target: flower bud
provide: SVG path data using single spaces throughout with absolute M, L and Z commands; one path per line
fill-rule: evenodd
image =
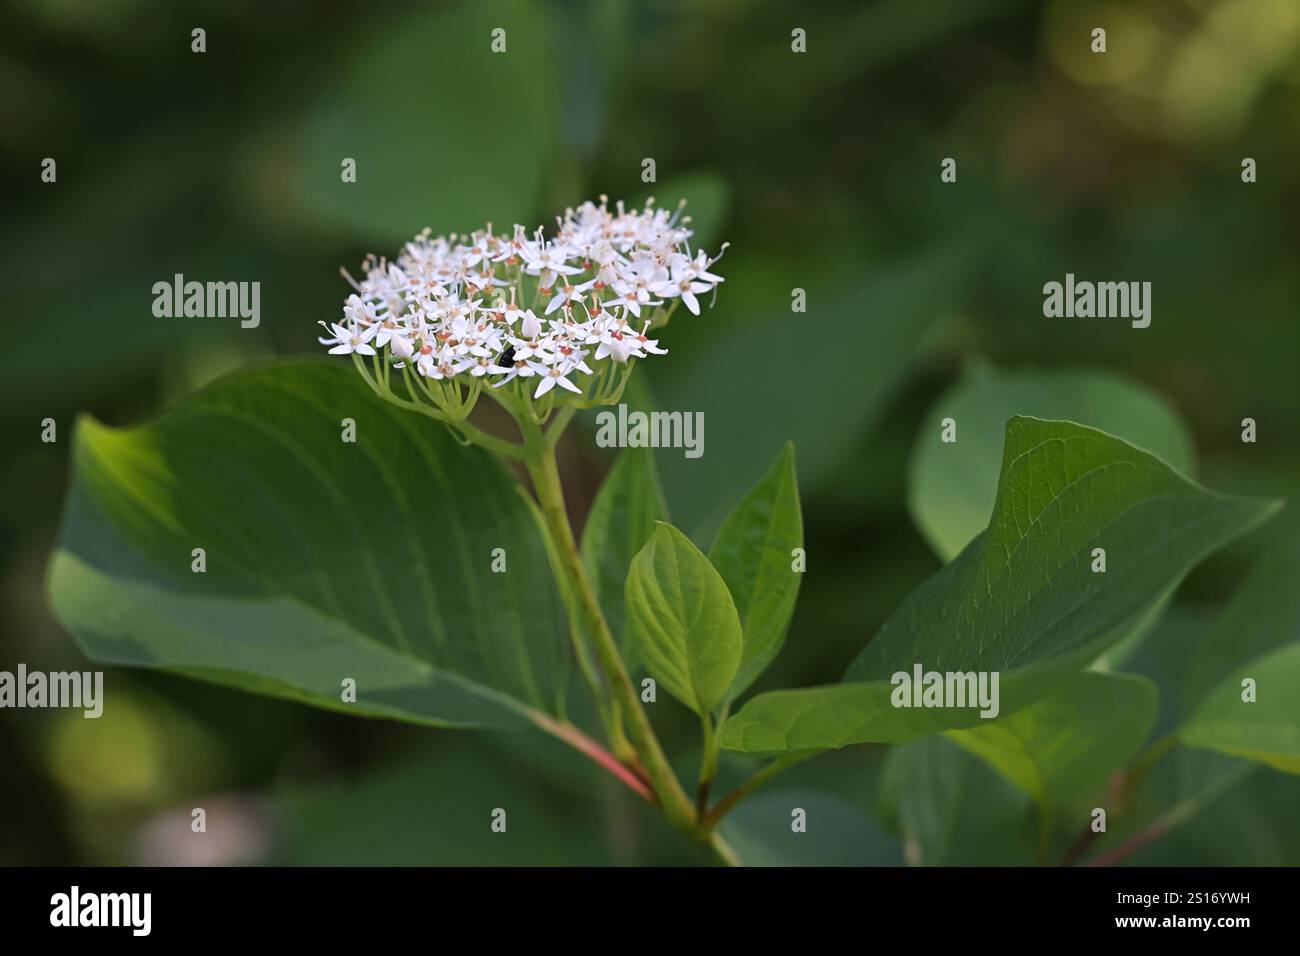
M 390 347 L 394 356 L 404 360 L 410 359 L 414 353 L 414 347 L 412 342 L 404 336 L 398 335 L 394 335 L 389 341 Z

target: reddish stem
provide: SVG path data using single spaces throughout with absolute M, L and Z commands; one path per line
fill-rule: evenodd
M 1177 826 L 1181 820 L 1175 821 L 1162 820 L 1135 835 L 1127 842 L 1085 863 L 1084 867 L 1109 867 L 1154 843 Z
M 608 771 L 644 799 L 652 804 L 656 802 L 655 795 L 643 779 L 597 742 L 572 724 L 555 720 L 542 712 L 532 711 L 529 716 L 539 727 L 568 744 Z

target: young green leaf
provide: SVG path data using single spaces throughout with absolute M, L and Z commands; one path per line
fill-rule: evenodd
M 629 667 L 635 666 L 626 618 L 624 587 L 631 562 L 655 529 L 656 522 L 666 520 L 667 516 L 652 452 L 649 448 L 628 448 L 621 453 L 600 488 L 590 510 L 582 535 L 581 552 L 585 569 L 614 635 Z
M 1253 759 L 1289 773 L 1300 774 L 1300 642 L 1292 641 L 1230 672 L 1205 698 L 1182 727 L 1179 737 L 1188 746 L 1204 748 Z M 1248 679 L 1254 683 L 1249 690 L 1243 683 Z
M 1146 739 L 1156 718 L 1158 692 L 1154 684 L 1142 677 L 1083 671 L 1046 697 L 1002 719 L 948 733 L 948 738 L 980 757 L 1036 800 L 1043 809 L 1060 808 L 1066 801 L 1104 789 L 1108 774 L 1133 758 Z
M 900 742 L 942 730 L 973 726 L 982 720 L 974 707 L 895 708 L 891 701 L 891 676 L 919 665 L 932 671 L 1000 674 L 1000 713 L 1007 714 L 1033 702 L 1128 632 L 1131 622 L 1170 592 L 1200 558 L 1264 521 L 1279 508 L 1276 502 L 1220 496 L 1177 474 L 1160 459 L 1108 434 L 1077 424 L 1018 417 L 1008 422 L 999 491 L 989 529 L 906 600 L 849 668 L 844 685 L 760 694 L 725 724 L 720 738 L 725 748 L 760 753 L 821 749 L 863 742 Z
M 484 451 L 460 446 L 441 426 L 377 400 L 350 367 L 287 360 L 226 377 L 138 428 L 114 429 L 83 418 L 75 436 L 73 486 L 48 580 L 55 612 L 91 658 L 106 663 L 163 668 L 334 709 L 443 725 L 514 725 L 526 720 L 529 710 L 556 711 L 567 669 L 553 581 L 537 526 L 504 468 Z M 355 422 L 355 441 L 345 441 L 344 419 Z
M 780 650 L 796 603 L 802 573 L 794 569 L 794 550 L 803 546 L 803 532 L 795 469 L 793 444 L 787 443 L 767 474 L 734 509 L 720 529 L 708 557 L 727 585 L 741 620 L 743 635 L 742 661 L 725 699 L 730 700 L 740 695 L 759 676 Z
M 626 584 L 626 605 L 635 645 L 650 674 L 669 692 L 700 715 L 711 711 L 722 699 L 739 666 L 742 652 L 742 631 L 736 608 L 721 576 L 686 536 L 669 524 L 659 523 L 649 540 L 633 560 Z
M 1182 474 L 1193 475 L 1194 457 L 1191 436 L 1176 412 L 1164 398 L 1136 382 L 1112 372 L 1098 369 L 1068 369 L 1005 371 L 976 365 L 935 403 L 918 433 L 910 461 L 907 492 L 908 506 L 919 529 L 943 561 L 950 561 L 987 526 L 997 493 L 1000 457 L 1006 422 L 1019 413 L 1046 419 L 1070 420 L 1111 433 L 1157 455 Z M 955 442 L 941 441 L 942 423 L 947 417 L 955 421 Z

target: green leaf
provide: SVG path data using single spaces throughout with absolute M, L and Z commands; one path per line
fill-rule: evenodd
M 1300 641 L 1300 540 L 1284 540 L 1257 559 L 1243 583 L 1233 592 L 1232 599 L 1192 650 L 1183 684 L 1183 713 L 1190 713 L 1215 686 L 1227 679 L 1239 684 L 1238 672 L 1251 661 L 1289 643 Z
M 503 752 L 489 751 L 487 760 L 478 737 L 473 745 L 445 741 L 437 751 L 427 748 L 393 763 L 350 773 L 336 782 L 284 788 L 273 795 L 278 818 L 283 821 L 273 862 L 283 866 L 393 866 L 608 865 L 613 861 L 603 838 L 599 803 L 587 779 L 588 794 L 577 793 L 557 782 L 553 769 L 548 775 Z M 561 747 L 540 734 L 513 734 L 554 759 L 566 759 Z M 506 811 L 504 834 L 492 832 L 492 813 L 497 807 Z
M 287 360 L 221 379 L 144 425 L 117 430 L 83 418 L 74 437 L 74 476 L 59 544 L 48 574 L 54 611 L 92 659 L 106 663 L 163 668 L 334 709 L 442 725 L 515 725 L 533 709 L 556 710 L 567 672 L 552 575 L 536 525 L 507 471 L 485 451 L 460 446 L 440 425 L 377 400 L 346 363 Z M 340 688 L 347 677 L 356 681 L 356 703 L 343 703 Z M 493 550 L 505 549 L 507 573 L 492 573 Z M 206 549 L 206 572 L 191 571 L 194 548 Z M 341 441 L 344 418 L 355 420 L 355 443 Z
M 1184 682 L 1184 710 L 1189 716 L 1180 731 L 1185 744 L 1255 759 L 1281 770 L 1300 774 L 1300 593 L 1295 586 L 1300 577 L 1300 541 L 1286 539 L 1259 558 L 1229 604 L 1194 647 Z M 1242 680 L 1248 676 L 1256 682 L 1256 703 L 1242 702 Z
M 631 562 L 652 534 L 658 521 L 667 521 L 667 513 L 652 454 L 648 448 L 628 448 L 621 453 L 600 488 L 592 505 L 582 534 L 581 553 L 586 573 L 596 593 L 611 629 L 630 668 L 635 666 L 626 614 L 624 588 Z
M 886 833 L 874 821 L 834 794 L 802 789 L 786 789 L 777 791 L 763 791 L 744 800 L 722 820 L 719 829 L 745 866 L 888 866 L 901 864 L 901 852 L 897 840 Z M 792 827 L 795 809 L 803 810 L 806 829 L 796 832 Z
M 787 443 L 767 474 L 734 509 L 724 523 L 709 552 L 709 560 L 725 581 L 741 620 L 744 641 L 740 666 L 725 699 L 737 697 L 761 674 L 781 648 L 796 602 L 802 574 L 792 569 L 793 549 L 803 547 L 803 531 L 792 443 Z
M 947 736 L 965 749 L 976 754 L 1031 796 L 1044 809 L 1058 808 L 1075 797 L 1085 796 L 1104 788 L 1108 774 L 1129 761 L 1137 753 L 1150 732 L 1156 716 L 1158 692 L 1154 684 L 1142 677 L 1083 672 L 1043 699 L 1003 718 L 966 730 L 950 731 Z
M 934 404 L 917 436 L 909 466 L 907 503 L 916 523 L 941 559 L 950 561 L 987 526 L 997 492 L 1002 441 L 1007 420 L 1017 415 L 1078 422 L 1111 433 L 1151 452 L 1182 473 L 1194 474 L 1194 456 L 1190 434 L 1172 407 L 1162 397 L 1139 384 L 1113 372 L 1090 369 L 1061 369 L 1004 372 L 976 365 Z M 956 442 L 941 442 L 942 421 L 949 417 L 956 423 Z
M 902 837 L 905 862 L 911 865 L 1028 865 L 1034 862 L 1033 806 L 1028 797 L 975 757 L 941 737 L 932 737 L 895 748 L 890 751 L 879 786 L 878 805 L 881 814 Z
M 894 708 L 890 676 L 920 664 L 927 670 L 946 672 L 997 672 L 1000 676 L 1000 714 L 1009 714 L 1033 702 L 1129 632 L 1130 623 L 1165 597 L 1202 557 L 1261 523 L 1277 510 L 1278 503 L 1218 495 L 1177 474 L 1160 459 L 1108 434 L 1078 424 L 1017 417 L 1008 422 L 1001 481 L 991 524 L 959 557 L 915 590 L 852 664 L 842 685 L 759 694 L 725 724 L 720 738 L 725 748 L 757 753 L 824 749 L 865 742 L 902 742 L 929 733 L 972 726 L 980 722 L 977 708 Z M 1092 550 L 1107 549 L 1107 572 L 1092 572 Z
M 374 18 L 375 32 L 347 45 L 348 60 L 330 68 L 341 80 L 325 93 L 304 129 L 300 175 L 305 205 L 317 215 L 380 241 L 402 241 L 428 225 L 438 233 L 482 229 L 486 220 L 499 231 L 516 222 L 530 224 L 550 156 L 559 117 L 537 104 L 558 102 L 549 19 L 538 6 L 519 0 L 458 0 L 452 3 L 418 7 L 400 16 Z M 484 121 L 490 105 L 515 101 L 523 89 L 534 106 L 512 111 L 508 122 L 494 126 Z M 507 52 L 492 53 L 493 29 L 506 28 Z M 344 182 L 340 165 L 345 157 L 356 160 L 356 182 Z M 472 90 L 447 79 L 472 76 Z
M 650 539 L 634 559 L 626 582 L 627 611 L 636 647 L 650 674 L 679 700 L 698 713 L 706 714 L 721 701 L 739 666 L 742 652 L 742 632 L 737 610 L 722 578 L 705 557 L 686 536 L 669 524 L 659 523 Z
M 1231 671 L 1202 701 L 1183 726 L 1180 736 L 1184 744 L 1253 759 L 1285 772 L 1300 774 L 1300 642 L 1291 642 Z M 1256 699 L 1250 702 L 1243 701 L 1243 678 L 1254 679 Z

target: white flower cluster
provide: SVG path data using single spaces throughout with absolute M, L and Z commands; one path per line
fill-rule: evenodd
M 681 205 L 671 214 L 650 204 L 629 212 L 620 201 L 612 212 L 604 198 L 566 210 L 554 238 L 547 239 L 540 228 L 531 236 L 518 224 L 511 235 L 494 234 L 490 226 L 467 237 L 431 237 L 427 230 L 408 243 L 395 261 L 368 257 L 359 283 L 345 274 L 356 290 L 345 302 L 343 321 L 325 326 L 330 335 L 319 340 L 334 354 L 380 355 L 386 349 L 397 368 L 411 363 L 420 376 L 438 381 L 489 376 L 495 388 L 517 379 L 539 378 L 532 398 L 539 398 L 557 386 L 579 394 L 583 390 L 569 378 L 575 374 L 593 375 L 590 362 L 611 361 L 625 366 L 629 359 L 665 354 L 648 331 L 666 320 L 679 303 L 698 316 L 701 297 L 724 280 L 709 270 L 717 259 L 691 249 Z

